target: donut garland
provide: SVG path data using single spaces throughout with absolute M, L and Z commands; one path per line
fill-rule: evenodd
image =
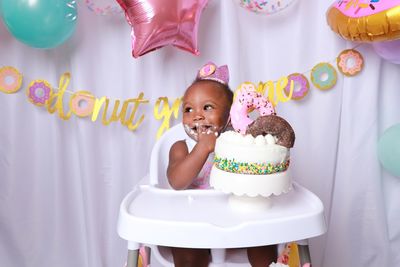
M 354 76 L 359 73 L 363 69 L 364 61 L 362 56 L 361 53 L 354 49 L 347 49 L 343 51 L 342 51 L 337 58 L 337 66 L 340 72 L 347 76 Z
M 21 87 L 22 83 L 22 74 L 15 68 L 10 66 L 7 66 L 0 68 L 0 91 L 9 94 L 17 92 Z
M 356 75 L 361 72 L 364 66 L 364 60 L 361 53 L 355 49 L 346 49 L 341 52 L 336 59 L 337 67 L 340 72 L 346 76 L 351 77 Z M 333 65 L 327 62 L 323 62 L 314 66 L 310 74 L 310 78 L 313 85 L 317 88 L 321 90 L 328 90 L 332 88 L 336 85 L 337 81 L 337 72 Z M 308 94 L 309 90 L 309 84 L 308 80 L 306 76 L 300 73 L 293 73 L 288 76 L 288 85 L 284 89 L 286 96 L 289 96 L 290 87 L 289 86 L 291 80 L 301 88 L 297 90 L 294 90 L 292 96 L 291 100 L 301 100 Z M 327 75 L 327 79 L 323 79 L 323 75 Z
M 300 100 L 304 98 L 308 93 L 310 88 L 308 79 L 303 74 L 299 73 L 293 73 L 288 76 L 288 83 L 284 90 L 285 93 L 288 97 L 290 93 L 290 81 L 294 81 L 294 85 L 295 89 L 298 85 L 299 89 L 298 90 L 294 90 L 292 94 L 292 99 L 295 100 Z
M 330 89 L 336 84 L 337 80 L 337 72 L 333 66 L 331 64 L 327 63 L 319 63 L 312 69 L 311 74 L 311 80 L 314 86 L 319 89 L 322 90 L 326 90 Z M 326 79 L 322 79 L 324 75 L 326 75 Z
M 28 100 L 35 105 L 40 106 L 46 105 L 53 91 L 51 86 L 47 81 L 43 80 L 33 80 L 29 85 L 26 91 L 27 97 L 28 95 Z
M 291 99 L 296 100 L 300 100 L 307 96 L 310 90 L 310 78 L 312 84 L 317 88 L 321 90 L 327 90 L 333 88 L 337 81 L 337 70 L 329 63 L 324 62 L 316 65 L 310 71 L 310 75 L 309 79 L 302 73 L 293 73 L 276 81 L 261 82 L 256 86 L 250 82 L 246 82 L 241 85 L 251 92 L 246 92 L 246 94 L 235 92 L 235 98 L 239 99 L 240 108 L 236 110 L 236 114 L 231 114 L 232 126 L 235 119 L 246 122 L 236 127 L 238 132 L 245 133 L 253 122 L 248 113 L 256 109 L 260 116 L 266 116 L 275 115 L 275 111 L 274 106 L 281 102 L 285 102 Z M 98 107 L 102 105 L 104 101 L 109 101 L 107 97 L 97 98 L 88 91 L 71 92 L 61 85 L 65 84 L 65 78 L 61 78 L 59 87 L 56 91 L 58 95 L 54 95 L 52 86 L 45 80 L 33 80 L 26 89 L 26 94 L 29 101 L 37 106 L 47 106 L 49 113 L 53 113 L 58 109 L 60 118 L 68 119 L 71 113 L 79 117 L 87 117 L 93 115 L 92 121 L 96 120 L 99 112 Z M 337 69 L 346 76 L 351 77 L 356 75 L 361 72 L 364 66 L 364 60 L 360 52 L 355 49 L 348 49 L 343 51 L 335 58 Z M 14 93 L 21 89 L 23 76 L 16 68 L 10 66 L 0 67 L 0 91 L 9 94 Z M 59 99 L 66 92 L 72 95 L 69 99 L 69 115 L 65 118 Z M 207 77 L 214 74 L 216 70 L 215 66 L 210 64 L 199 72 L 199 76 L 203 77 Z M 149 100 L 143 99 L 143 93 L 136 99 L 129 99 L 127 105 L 133 100 L 137 103 L 148 103 Z M 143 115 L 134 127 L 130 118 L 132 129 L 136 129 L 143 119 Z M 290 98 L 291 85 L 296 85 Z M 179 111 L 179 105 L 174 104 L 174 110 Z M 103 124 L 108 126 L 109 122 L 105 121 L 103 116 Z M 157 138 L 162 134 L 159 130 Z M 157 109 L 160 102 L 158 100 Z M 70 73 L 64 73 L 63 76 Z
M 93 111 L 95 103 L 95 96 L 88 91 L 80 91 L 75 93 L 74 93 L 70 99 L 69 104 L 70 108 L 73 113 L 79 117 L 86 117 L 91 115 Z

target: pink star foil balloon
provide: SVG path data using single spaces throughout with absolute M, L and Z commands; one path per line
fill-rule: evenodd
M 133 57 L 137 58 L 145 54 L 168 45 L 172 45 L 186 51 L 199 55 L 197 44 L 197 36 L 199 21 L 203 10 L 209 0 L 116 0 L 125 12 L 127 21 L 132 26 L 132 53 Z

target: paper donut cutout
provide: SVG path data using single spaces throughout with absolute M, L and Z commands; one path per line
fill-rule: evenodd
M 86 117 L 91 115 L 93 111 L 95 102 L 95 97 L 88 91 L 80 91 L 75 93 L 74 93 L 70 99 L 69 104 L 70 108 L 73 113 L 79 117 Z M 86 104 L 81 104 L 84 103 Z
M 331 64 L 327 63 L 320 63 L 315 66 L 314 67 L 311 72 L 311 80 L 314 86 L 319 89 L 322 90 L 328 90 L 330 89 L 336 84 L 337 80 L 337 72 L 336 70 Z M 326 79 L 324 79 L 325 74 L 326 75 Z
M 216 69 L 216 65 L 211 63 L 207 64 L 200 69 L 199 73 L 199 77 L 202 78 L 206 77 L 214 73 L 215 73 Z
M 46 105 L 52 93 L 52 88 L 50 84 L 47 81 L 43 80 L 33 80 L 29 85 L 26 91 L 27 97 L 28 95 L 28 100 L 35 105 L 40 106 Z
M 342 51 L 337 58 L 337 66 L 340 72 L 347 76 L 354 76 L 358 74 L 363 69 L 364 61 L 362 56 L 361 53 L 354 49 L 348 49 L 343 51 Z
M 352 41 L 369 42 L 393 40 L 400 38 L 400 0 L 346 0 L 348 1 L 339 0 L 334 3 L 328 10 L 326 15 L 328 23 L 332 30 L 345 39 Z
M 21 87 L 22 83 L 22 75 L 16 68 L 9 66 L 4 67 L 0 68 L 0 91 L 4 92 L 9 94 L 17 92 Z
M 308 94 L 310 87 L 308 79 L 302 74 L 300 73 L 292 73 L 287 77 L 288 79 L 288 83 L 284 90 L 285 93 L 288 97 L 290 93 L 290 85 L 292 80 L 294 84 L 294 88 L 298 87 L 300 89 L 296 90 L 293 90 L 292 98 L 290 99 L 296 100 L 300 100 L 302 99 Z

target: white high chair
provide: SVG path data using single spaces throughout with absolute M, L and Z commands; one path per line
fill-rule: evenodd
M 178 140 L 188 138 L 183 128 L 182 124 L 178 124 L 165 133 L 155 145 L 152 151 L 150 164 L 149 185 L 139 185 L 125 197 L 121 203 L 118 222 L 118 233 L 120 237 L 128 241 L 128 267 L 137 266 L 138 258 L 138 251 L 141 244 L 151 247 L 152 261 L 156 261 L 163 266 L 173 266 L 172 256 L 157 246 L 174 247 L 203 248 L 210 248 L 212 259 L 210 266 L 217 266 L 223 263 L 227 266 L 250 266 L 246 257 L 239 257 L 225 253 L 225 248 L 238 248 L 286 243 L 294 241 L 303 241 L 299 245 L 299 252 L 302 263 L 311 262 L 306 239 L 323 234 L 326 230 L 322 204 L 319 198 L 303 187 L 295 183 L 289 193 L 272 198 L 272 207 L 263 211 L 252 213 L 238 212 L 227 207 L 229 195 L 212 189 L 175 191 L 169 186 L 166 172 L 170 147 Z

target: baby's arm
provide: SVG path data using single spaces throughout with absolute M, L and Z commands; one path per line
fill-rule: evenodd
M 212 133 L 199 133 L 199 140 L 190 153 L 189 152 L 185 141 L 178 141 L 171 147 L 169 155 L 169 163 L 167 171 L 167 176 L 170 184 L 175 190 L 185 189 L 189 187 L 197 176 L 201 170 L 207 159 L 209 154 L 214 151 L 215 142 L 216 136 Z

